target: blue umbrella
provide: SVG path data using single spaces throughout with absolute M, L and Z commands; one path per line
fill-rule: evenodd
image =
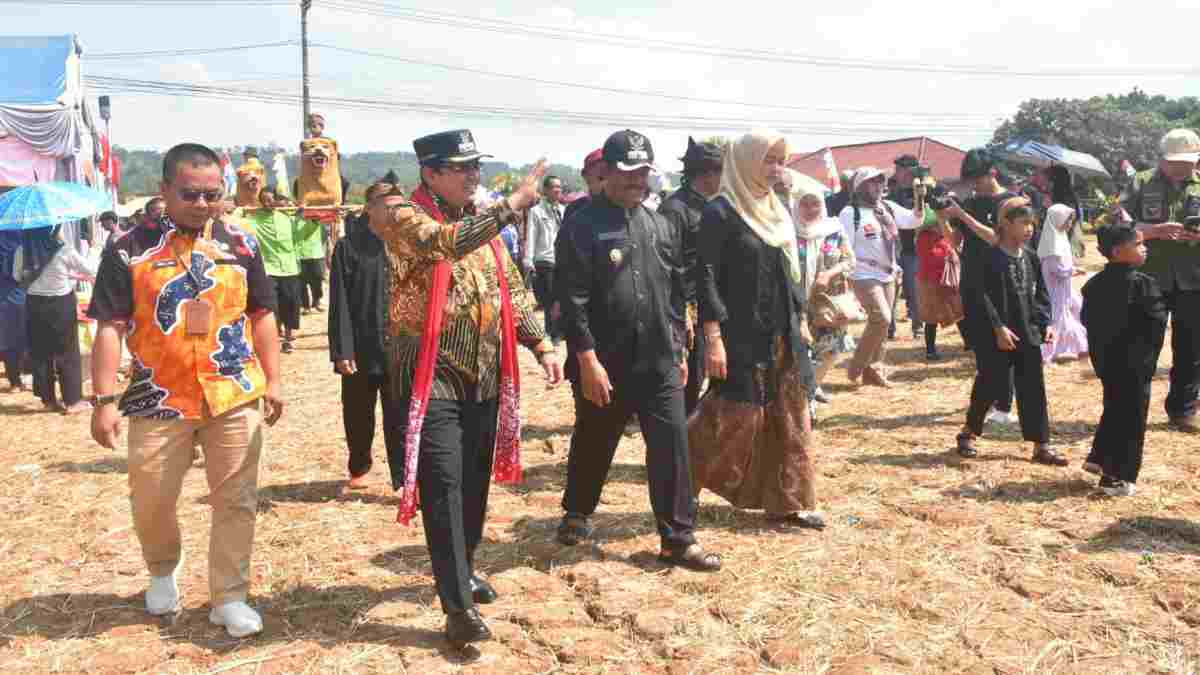
M 0 231 L 11 230 L 21 231 L 55 226 L 67 221 L 88 217 L 111 207 L 111 198 L 108 194 L 81 184 L 61 182 L 35 184 L 14 189 L 0 196 Z

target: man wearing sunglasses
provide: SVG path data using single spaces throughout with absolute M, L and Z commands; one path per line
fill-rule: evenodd
M 373 191 L 368 208 L 370 229 L 383 241 L 390 264 L 388 346 L 390 383 L 403 417 L 403 452 L 388 452 L 394 488 L 402 492 L 398 521 L 407 523 L 417 514 L 417 491 L 438 594 L 447 617 L 446 638 L 456 646 L 490 639 L 491 634 L 474 604 L 495 602 L 497 592 L 474 572 L 475 552 L 482 536 L 491 479 L 520 481 L 520 431 L 517 344 L 533 351 L 552 386 L 561 380 L 562 369 L 536 315 L 518 269 L 498 235 L 501 229 L 536 200 L 536 186 L 545 168 L 541 161 L 513 195 L 479 214 L 470 199 L 479 183 L 479 152 L 469 130 L 457 130 L 421 137 L 413 143 L 421 168 L 421 184 L 408 201 L 396 185 Z
M 183 557 L 176 506 L 196 440 L 204 450 L 212 511 L 209 559 L 210 620 L 238 639 L 262 631 L 262 617 L 246 603 L 257 505 L 257 475 L 263 440 L 262 422 L 272 426 L 283 414 L 274 292 L 265 271 L 257 240 L 237 227 L 211 218 L 214 205 L 224 198 L 220 160 L 212 150 L 194 143 L 173 147 L 164 158 L 162 190 L 166 211 L 161 228 L 138 227 L 114 243 L 103 255 L 88 316 L 99 322 L 93 350 L 93 438 L 103 447 L 115 449 L 122 415 L 129 417 L 128 468 L 134 525 L 151 578 L 145 600 L 147 611 L 157 616 L 176 612 L 181 601 L 177 580 Z M 123 338 L 135 362 L 127 390 L 119 394 L 115 388 Z

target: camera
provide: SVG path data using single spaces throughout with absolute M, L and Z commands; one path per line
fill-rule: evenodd
M 1200 233 L 1200 195 L 1189 195 L 1185 201 L 1183 225 L 1186 230 L 1191 233 Z
M 934 193 L 929 196 L 927 200 L 929 207 L 935 211 L 942 211 L 948 209 L 955 203 L 954 194 L 950 192 L 942 190 Z

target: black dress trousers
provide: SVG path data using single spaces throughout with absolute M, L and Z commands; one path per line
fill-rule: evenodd
M 431 559 L 437 590 L 444 613 L 463 611 L 473 606 L 470 582 L 475 551 L 482 537 L 490 485 L 497 425 L 498 399 L 474 402 L 474 391 L 470 389 L 465 401 L 431 399 L 422 429 L 417 477 L 424 532 Z M 404 442 L 389 448 L 389 463 L 395 489 L 402 489 L 404 479 Z M 395 421 L 402 437 L 407 427 L 410 398 L 397 401 L 400 411 Z
M 1118 370 L 1123 364 L 1118 364 L 1115 373 L 1109 372 L 1102 379 L 1104 408 L 1093 442 L 1088 461 L 1101 466 L 1105 475 L 1128 482 L 1136 483 L 1142 463 L 1151 392 L 1151 382 L 1149 378 L 1141 377 L 1131 369 Z
M 567 484 L 562 504 L 565 511 L 589 516 L 595 512 L 620 439 L 631 416 L 637 414 L 646 446 L 645 462 L 647 469 L 651 504 L 664 549 L 678 549 L 696 543 L 694 533 L 698 503 L 691 489 L 687 431 L 680 371 L 674 369 L 671 374 L 647 373 L 618 378 L 610 371 L 613 382 L 612 400 L 607 407 L 598 407 L 586 399 L 579 384 L 574 382 L 576 420 L 567 465 Z
M 1165 295 L 1171 315 L 1171 326 L 1172 366 L 1170 372 L 1170 388 L 1165 404 L 1167 414 L 1174 419 L 1196 415 L 1197 397 L 1200 392 L 1200 291 L 1176 290 Z
M 1047 402 L 1040 345 L 1031 345 L 1024 341 L 1018 342 L 1017 349 L 1009 352 L 1001 351 L 993 344 L 988 344 L 980 340 L 975 346 L 978 369 L 972 389 L 970 405 L 967 414 L 967 427 L 975 436 L 982 436 L 985 419 L 989 409 L 1009 395 L 1011 384 L 1015 379 L 1015 392 L 1021 429 L 1024 440 L 1036 443 L 1048 443 L 1050 434 Z
M 376 426 L 376 404 L 382 399 L 385 441 L 389 456 L 395 451 L 403 453 L 404 427 L 398 423 L 398 415 L 402 412 L 391 395 L 389 380 L 385 374 L 373 374 L 360 371 L 354 374 L 342 376 L 342 408 L 344 427 L 349 452 L 348 465 L 349 475 L 353 477 L 361 476 L 369 472 L 373 465 L 372 450 Z

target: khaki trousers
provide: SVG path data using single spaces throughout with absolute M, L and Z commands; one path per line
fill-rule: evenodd
M 198 420 L 158 420 L 134 418 L 130 419 L 128 466 L 134 524 L 148 569 L 153 577 L 170 575 L 181 558 L 181 536 L 177 515 L 177 504 L 185 475 L 192 464 L 194 443 L 198 441 L 205 454 L 205 467 L 210 494 L 207 500 L 213 509 L 209 553 L 209 575 L 210 599 L 213 607 L 246 599 L 249 585 L 249 568 L 256 521 L 258 468 L 263 443 L 261 401 L 254 401 L 217 417 Z
M 888 330 L 892 319 L 892 309 L 894 305 L 896 285 L 894 281 L 884 282 L 868 280 L 854 280 L 853 284 L 855 295 L 867 314 L 867 324 L 857 346 L 849 367 L 849 376 L 855 380 L 867 369 L 875 370 L 880 376 L 884 374 L 883 368 Z

